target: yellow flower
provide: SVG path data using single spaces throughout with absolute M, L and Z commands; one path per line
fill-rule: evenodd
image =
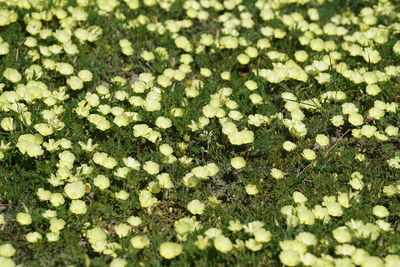
M 69 183 L 64 187 L 64 191 L 69 198 L 72 199 L 78 199 L 82 197 L 85 193 L 85 189 L 84 185 L 82 181 L 79 181 L 75 182 Z
M 168 79 L 168 77 L 164 75 L 160 75 L 157 79 L 157 83 L 163 87 L 165 88 L 171 85 L 172 83 L 170 79 L 169 77 Z
M 336 229 L 332 231 L 333 236 L 337 242 L 342 243 L 347 243 L 351 242 L 352 237 L 347 227 L 343 226 L 343 227 L 336 228 Z
M 141 165 L 140 162 L 135 159 L 131 157 L 127 157 L 129 158 L 123 158 L 123 161 L 126 166 L 131 169 L 135 170 L 139 170 Z
M 152 161 L 146 161 L 143 165 L 143 170 L 145 170 L 148 174 L 153 175 L 158 174 L 159 172 L 159 165 L 156 163 Z
M 65 203 L 65 200 L 62 194 L 60 193 L 52 193 L 50 197 L 50 200 L 49 200 L 51 204 L 55 207 L 57 207 Z
M 126 200 L 128 199 L 129 195 L 129 193 L 124 190 L 119 190 L 121 191 L 115 192 L 115 196 L 117 199 Z
M 106 240 L 101 240 L 94 242 L 90 242 L 92 247 L 94 251 L 100 253 L 100 252 L 104 252 L 104 251 L 106 248 L 107 244 Z
M 68 78 L 66 82 L 67 82 L 67 83 L 73 91 L 74 90 L 78 90 L 83 88 L 83 81 L 80 77 L 76 76 L 72 76 Z
M 374 50 L 370 47 L 368 47 L 364 49 L 361 55 L 363 57 L 365 61 L 369 63 L 374 64 L 378 63 L 381 59 L 381 57 L 378 51 L 376 50 Z
M 18 70 L 11 68 L 6 68 L 4 72 L 3 71 L 3 76 L 8 80 L 13 83 L 18 83 L 22 78 L 21 74 L 18 71 Z
M 149 51 L 143 51 L 140 56 L 146 61 L 148 62 L 154 60 L 155 58 L 155 57 L 154 53 L 153 53 Z M 122 50 L 124 51 L 124 47 Z
M 5 42 L 1 42 L 0 45 L 0 55 L 5 55 L 9 53 L 9 44 Z
M 34 128 L 43 136 L 47 136 L 53 134 L 53 129 L 49 124 L 45 123 L 40 123 L 35 125 L 34 124 Z
M 363 127 L 361 129 L 361 134 L 368 138 L 372 137 L 375 133 L 377 130 L 378 129 L 374 126 L 368 125 L 363 125 Z
M 241 169 L 246 166 L 246 162 L 243 157 L 235 157 L 231 159 L 231 166 L 235 169 Z
M 270 119 L 266 116 L 260 115 L 262 114 L 258 114 L 252 115 L 251 113 L 248 118 L 248 124 L 249 124 L 253 125 L 257 127 L 261 126 L 261 125 L 269 120 Z
M 400 56 L 400 40 L 398 41 L 394 44 L 392 48 L 394 53 L 397 54 L 399 54 Z
M 209 245 L 209 241 L 208 237 L 205 237 L 201 235 L 199 235 L 198 234 L 197 239 L 195 242 L 196 247 L 201 250 L 205 250 Z
M 349 123 L 350 123 L 355 126 L 360 126 L 364 123 L 364 119 L 363 116 L 356 112 L 352 113 L 351 113 L 348 118 Z
M 313 266 L 317 263 L 317 259 L 319 259 L 314 255 L 308 252 L 307 253 L 299 255 L 301 262 L 306 266 Z
M 200 229 L 201 227 L 200 223 L 196 221 L 196 218 L 194 217 L 188 218 L 190 217 L 185 217 L 175 221 L 174 226 L 174 228 L 177 234 L 178 240 L 182 241 L 186 241 L 187 239 L 187 234 L 195 231 L 196 230 Z
M 385 196 L 389 197 L 393 197 L 397 192 L 397 188 L 393 185 L 387 185 L 389 186 L 384 186 L 382 191 L 385 195 Z
M 106 176 L 102 175 L 99 175 L 95 177 L 93 181 L 93 184 L 99 188 L 101 190 L 107 189 L 110 185 L 110 181 Z
M 3 130 L 8 131 L 12 131 L 16 129 L 13 118 L 9 117 L 6 117 L 2 119 L 0 124 L 3 129 Z
M 120 178 L 127 178 L 125 177 L 129 174 L 130 170 L 128 167 L 120 167 L 122 168 L 117 168 L 114 173 L 114 175 Z
M 258 193 L 259 192 L 256 185 L 252 184 L 248 184 L 245 188 L 247 194 L 250 195 L 254 195 Z
M 190 212 L 195 215 L 197 214 L 202 215 L 205 207 L 204 203 L 200 202 L 199 200 L 195 199 L 188 203 L 187 207 Z
M 222 235 L 220 235 L 214 238 L 214 245 L 217 250 L 223 253 L 227 253 L 227 252 L 231 251 L 233 246 L 232 243 L 229 238 L 226 237 Z
M 266 243 L 270 241 L 271 239 L 271 232 L 266 230 L 263 228 L 258 228 L 260 229 L 255 230 L 253 234 L 256 241 L 262 243 Z
M 121 48 L 125 47 L 129 47 L 133 45 L 132 44 L 129 40 L 125 39 L 121 39 L 119 42 L 119 44 Z
M 350 256 L 351 255 L 355 252 L 356 248 L 355 246 L 348 244 L 343 244 L 341 245 L 336 245 L 335 250 L 335 254 L 338 255 Z
M 399 255 L 389 254 L 385 257 L 385 260 L 386 266 L 390 267 L 399 266 L 400 264 L 400 257 Z
M 359 110 L 356 106 L 355 104 L 351 103 L 346 103 L 342 104 L 342 113 L 345 114 L 349 114 L 349 115 L 353 113 L 357 113 Z
M 95 124 L 97 129 L 104 131 L 110 128 L 111 126 L 110 122 L 106 119 L 103 117 L 101 115 Z
M 308 59 L 308 55 L 306 51 L 302 50 L 297 50 L 299 51 L 296 51 L 294 55 L 296 60 L 296 61 L 301 62 L 303 62 L 307 60 Z
M 295 266 L 299 264 L 300 262 L 299 254 L 296 251 L 292 250 L 284 250 L 280 253 L 279 258 L 281 262 L 281 263 L 287 266 Z
M 75 200 L 77 199 L 73 200 L 72 199 L 69 210 L 73 213 L 76 214 L 85 214 L 87 210 L 87 207 L 85 202 L 81 200 Z
M 373 213 L 376 217 L 381 218 L 383 218 L 389 216 L 390 214 L 387 208 L 381 205 L 377 205 L 373 207 Z
M 73 66 L 68 63 L 65 63 L 61 62 L 56 64 L 56 68 L 59 73 L 63 75 L 69 75 L 73 74 L 74 70 Z
M 200 182 L 200 179 L 194 175 L 194 174 L 190 172 L 191 173 L 187 173 L 183 178 L 183 183 L 188 187 L 193 188 L 197 186 Z
M 141 217 L 134 216 L 132 216 L 128 218 L 127 221 L 131 226 L 135 227 L 139 226 L 142 222 L 143 221 L 139 218 Z
M 56 32 L 53 33 L 53 36 L 61 43 L 68 43 L 71 39 L 71 35 L 68 31 L 64 30 L 61 30 L 57 29 Z
M 185 51 L 186 52 L 191 52 L 193 49 L 192 45 L 188 39 L 186 37 L 182 36 L 177 36 L 179 37 L 175 38 L 175 45 L 179 48 Z
M 180 244 L 175 243 L 171 242 L 165 242 L 161 244 L 159 249 L 160 251 L 160 255 L 166 259 L 171 259 L 178 256 L 182 253 L 182 245 Z
M 343 215 L 343 211 L 341 206 L 340 203 L 336 202 L 328 202 L 327 204 L 326 202 L 326 207 L 330 216 L 339 217 Z
M 351 204 L 350 203 L 349 194 L 347 193 L 339 193 L 337 199 L 338 203 L 339 203 L 345 208 L 350 208 Z
M 294 151 L 292 150 L 296 149 L 297 145 L 290 141 L 285 141 L 282 145 L 285 150 L 288 151 Z
M 284 177 L 284 173 L 280 170 L 276 168 L 272 168 L 270 172 L 271 176 L 276 179 L 282 179 Z
M 356 177 L 352 178 L 348 183 L 352 186 L 351 187 L 356 190 L 361 190 L 363 188 L 364 184 L 364 182 L 360 179 Z
M 257 48 L 264 49 L 270 48 L 271 46 L 271 44 L 269 40 L 265 38 L 262 38 L 258 40 L 257 43 Z
M 209 196 L 208 198 L 209 204 L 211 208 L 215 208 L 221 204 L 222 200 L 217 199 L 215 196 Z
M 332 117 L 331 120 L 331 121 L 334 126 L 338 127 L 344 124 L 343 116 L 341 115 L 336 115 Z
M 247 80 L 245 83 L 246 88 L 250 90 L 251 91 L 256 90 L 258 87 L 257 83 L 255 81 L 251 80 Z
M 301 232 L 296 236 L 296 240 L 298 240 L 307 246 L 316 246 L 317 244 L 317 239 L 314 234 L 307 232 Z
M 312 50 L 320 52 L 321 51 L 324 49 L 324 41 L 322 39 L 318 38 L 311 40 L 310 45 L 310 47 Z
M 247 240 L 246 239 L 245 245 L 247 248 L 253 251 L 258 251 L 262 249 L 262 243 L 252 238 L 251 238 Z
M 106 237 L 106 232 L 101 228 L 97 226 L 93 228 L 88 230 L 86 234 L 86 236 L 88 239 L 90 243 L 95 243 L 98 241 L 105 240 L 107 236 Z
M 160 153 L 165 156 L 168 156 L 172 154 L 173 152 L 173 148 L 168 144 L 163 144 L 159 146 Z
M 207 118 L 211 118 L 215 117 L 217 113 L 217 109 L 214 106 L 210 105 L 205 105 L 202 109 L 202 111 L 205 117 Z
M 235 233 L 241 231 L 243 227 L 243 226 L 239 220 L 234 220 L 236 221 L 230 220 L 229 223 L 228 229 L 233 232 Z
M 96 92 L 101 95 L 104 96 L 110 95 L 109 94 L 109 89 L 106 87 L 102 85 L 100 85 L 96 87 Z
M 312 211 L 316 219 L 324 220 L 324 222 L 329 221 L 330 217 L 327 208 L 324 208 L 320 205 L 316 205 Z
M 217 237 L 218 236 L 222 235 L 222 230 L 218 228 L 209 228 L 209 229 L 204 232 L 204 233 L 209 239 L 213 239 Z
M 364 260 L 361 265 L 361 267 L 381 267 L 385 266 L 384 261 L 380 258 L 376 256 L 366 256 Z
M 154 194 L 156 194 L 160 192 L 161 190 L 161 189 L 160 185 L 156 182 L 153 181 L 149 183 L 147 187 L 147 190 Z
M 3 257 L 9 257 L 7 258 L 14 256 L 14 255 L 16 251 L 14 247 L 10 244 L 7 243 L 0 246 L 0 256 Z
M 228 138 L 231 143 L 232 144 L 236 145 L 240 145 L 244 144 L 251 143 L 254 141 L 254 132 L 253 132 L 249 130 L 242 130 L 244 131 L 239 131 L 233 132 L 228 135 Z
M 323 134 L 318 134 L 316 137 L 316 141 L 321 147 L 325 147 L 325 146 L 329 145 L 329 137 Z
M 142 249 L 149 246 L 150 245 L 150 241 L 146 235 L 138 235 L 130 239 L 131 246 L 137 249 Z
M 292 196 L 295 203 L 299 204 L 303 204 L 307 202 L 308 199 L 301 192 L 295 191 Z
M 157 118 L 155 123 L 159 128 L 164 129 L 170 128 L 172 125 L 172 124 L 171 120 L 165 117 L 160 116 L 160 117 Z
M 16 218 L 17 222 L 21 225 L 30 225 L 32 222 L 32 218 L 30 214 L 21 212 L 17 214 Z
M 199 94 L 199 90 L 195 87 L 186 87 L 185 90 L 186 97 L 190 98 L 194 98 L 198 96 Z
M 256 58 L 258 55 L 258 50 L 254 47 L 248 46 L 250 47 L 247 47 L 245 51 L 247 55 L 251 58 Z
M 385 114 L 385 111 L 383 109 L 376 107 L 372 107 L 368 112 L 369 116 L 370 116 L 377 120 L 381 119 Z
M 395 136 L 399 135 L 399 128 L 392 125 L 390 125 L 386 127 L 385 131 L 388 136 Z
M 361 139 L 362 137 L 361 130 L 359 129 L 352 129 L 352 136 L 358 139 Z
M 249 97 L 251 101 L 254 105 L 261 104 L 262 104 L 263 99 L 262 96 L 261 96 L 258 94 L 253 93 L 255 94 L 251 94 Z
M 36 194 L 37 194 L 38 197 L 40 201 L 45 201 L 49 200 L 51 196 L 51 192 L 47 190 L 42 189 L 44 188 L 39 188 Z
M 212 74 L 211 70 L 210 70 L 207 68 L 201 68 L 200 71 L 200 73 L 202 76 L 207 78 L 211 76 Z
M 391 224 L 383 220 L 379 220 L 375 221 L 375 222 L 377 226 L 378 226 L 380 230 L 384 232 L 388 232 L 393 231 L 393 227 L 392 229 Z
M 202 179 L 207 179 L 210 174 L 209 173 L 208 169 L 206 167 L 202 166 L 197 166 L 199 167 L 196 167 L 191 170 L 192 174 L 194 174 L 197 178 Z
M 316 160 L 316 154 L 313 150 L 309 149 L 304 149 L 302 153 L 302 156 L 306 159 L 310 161 L 314 160 L 315 158 Z
M 110 267 L 124 267 L 129 263 L 124 259 L 118 258 L 114 258 L 110 264 Z
M 0 266 L 9 267 L 15 267 L 16 265 L 14 261 L 12 259 L 5 257 L 0 256 Z
M 231 73 L 229 71 L 225 71 L 220 74 L 220 75 L 223 80 L 230 80 L 231 76 Z
M 109 169 L 113 169 L 117 164 L 117 161 L 113 158 L 108 156 L 108 154 L 103 152 L 96 152 L 93 156 L 93 161 L 97 164 Z
M 71 55 L 75 55 L 79 53 L 79 50 L 77 46 L 71 42 L 69 43 L 63 44 L 62 47 L 64 50 L 66 54 Z
M 51 218 L 50 221 L 50 230 L 53 232 L 57 232 L 63 229 L 64 229 L 66 223 L 65 222 L 63 219 Z
M 158 175 L 157 176 L 158 182 L 160 186 L 164 188 L 169 189 L 173 188 L 174 186 L 172 182 L 168 173 L 162 173 Z
M 238 62 L 242 65 L 247 65 L 250 61 L 250 57 L 247 55 L 242 53 L 241 55 L 240 53 L 237 57 Z
M 315 221 L 315 217 L 312 211 L 307 208 L 303 205 L 299 205 L 297 208 L 297 215 L 298 219 L 301 224 L 309 225 L 313 225 Z
M 27 241 L 31 243 L 34 243 L 42 239 L 42 235 L 39 233 L 35 231 L 36 232 L 31 232 L 27 234 L 26 233 L 26 237 L 25 235 Z

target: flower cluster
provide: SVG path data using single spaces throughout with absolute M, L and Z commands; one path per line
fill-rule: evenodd
M 79 258 L 89 267 L 91 257 L 113 267 L 155 265 L 154 260 L 173 265 L 191 265 L 204 256 L 199 263 L 207 265 L 210 255 L 217 261 L 230 259 L 222 265 L 247 264 L 251 252 L 253 265 L 318 266 L 400 266 L 397 226 L 400 159 L 398 149 L 400 112 L 397 80 L 400 73 L 399 7 L 393 0 L 357 1 L 346 6 L 327 0 L 223 0 L 97 0 L 55 1 L 29 0 L 0 1 L 0 60 L 3 65 L 0 75 L 0 166 L 2 204 L 0 208 L 0 233 L 6 237 L 0 241 L 0 266 L 14 266 L 24 264 L 69 264 Z M 58 259 L 28 259 L 39 247 L 45 252 L 59 248 Z M 66 249 L 71 239 L 76 246 Z

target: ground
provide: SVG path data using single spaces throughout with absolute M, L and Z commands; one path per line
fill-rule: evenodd
M 145 0 L 50 1 L 30 0 L 0 1 L 0 193 L 0 266 L 11 266 L 259 266 L 400 266 L 400 140 L 399 136 L 400 6 L 398 1 L 353 1 L 233 0 L 167 1 Z

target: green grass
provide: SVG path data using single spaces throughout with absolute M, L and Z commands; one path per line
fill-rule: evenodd
M 399 75 L 378 84 L 382 91 L 378 96 L 365 94 L 366 83 L 355 84 L 330 67 L 331 81 L 321 85 L 310 75 L 306 82 L 288 79 L 276 84 L 254 74 L 253 70 L 272 69 L 274 64 L 266 54 L 271 50 L 283 52 L 292 60 L 297 50 L 305 50 L 309 56 L 308 60 L 298 64 L 303 68 L 327 54 L 301 45 L 298 38 L 304 34 L 298 29 L 288 29 L 279 18 L 264 22 L 254 1 L 242 1 L 243 10 L 237 7 L 233 11 L 209 9 L 209 18 L 205 20 L 191 19 L 194 26 L 180 29 L 179 34 L 188 38 L 196 48 L 202 33 L 211 33 L 214 38 L 223 35 L 218 17 L 228 11 L 238 18 L 244 10 L 252 14 L 255 26 L 249 29 L 238 26 L 239 36 L 247 39 L 250 47 L 263 37 L 259 28 L 266 26 L 286 30 L 284 39 L 269 38 L 272 48 L 258 51 L 259 55 L 247 65 L 240 65 L 236 57 L 245 51 L 246 45 L 233 50 L 220 48 L 214 43 L 202 53 L 190 52 L 194 60 L 190 65 L 192 70 L 183 81 L 172 80 L 172 85 L 162 89 L 161 110 L 151 112 L 114 98 L 115 93 L 120 90 L 145 99 L 146 95 L 134 93 L 129 84 L 145 71 L 155 76 L 154 86 L 159 87 L 156 80 L 167 68 L 178 69 L 183 50 L 176 47 L 172 33 L 149 32 L 144 24 L 132 29 L 126 27 L 128 21 L 145 14 L 151 22 L 164 24 L 168 20 L 183 20 L 189 18 L 182 6 L 185 1 L 176 0 L 168 12 L 157 5 L 150 7 L 141 2 L 140 8 L 131 11 L 122 0 L 113 11 L 106 14 L 101 13 L 95 2 L 85 9 L 89 19 L 77 23 L 77 27 L 99 26 L 104 31 L 95 42 L 80 42 L 74 35 L 71 40 L 79 49 L 79 55 L 58 54 L 47 57 L 57 62 L 69 62 L 77 72 L 86 69 L 92 71 L 93 77 L 81 90 L 71 91 L 66 82 L 68 77 L 43 67 L 43 54 L 36 62 L 30 59 L 29 48 L 23 44 L 29 35 L 23 17 L 37 11 L 33 9 L 25 10 L 0 2 L 0 6 L 18 13 L 19 17 L 16 22 L 0 27 L 0 36 L 9 46 L 9 53 L 0 57 L 2 74 L 6 68 L 16 68 L 22 75 L 21 85 L 28 82 L 24 71 L 33 64 L 42 65 L 43 74 L 36 80 L 44 82 L 52 93 L 65 85 L 70 98 L 58 103 L 64 110 L 57 118 L 65 124 L 64 128 L 44 137 L 44 141 L 66 139 L 72 143 L 70 150 L 76 158 L 65 183 L 75 175 L 78 167 L 85 163 L 94 169 L 91 174 L 80 177 L 89 188 L 82 198 L 87 206 L 87 213 L 80 215 L 69 212 L 70 199 L 65 195 L 65 204 L 53 208 L 49 201 L 40 202 L 36 194 L 39 188 L 64 193 L 64 185 L 53 187 L 47 180 L 57 173 L 58 154 L 64 149 L 51 153 L 45 150 L 42 156 L 30 157 L 16 147 L 20 135 L 37 133 L 33 125 L 46 122 L 40 112 L 50 109 L 41 98 L 29 104 L 22 98 L 32 117 L 31 126 L 18 118 L 18 113 L 4 108 L 0 95 L 0 118 L 13 117 L 15 130 L 0 129 L 0 142 L 10 143 L 11 150 L 3 151 L 5 157 L 0 160 L 0 213 L 4 216 L 5 224 L 0 226 L 0 244 L 11 243 L 17 252 L 10 259 L 22 266 L 108 266 L 114 257 L 95 251 L 84 233 L 88 229 L 98 226 L 107 231 L 107 242 L 118 242 L 123 248 L 114 255 L 126 260 L 130 266 L 282 266 L 280 241 L 293 239 L 302 231 L 313 233 L 318 241 L 316 246 L 308 247 L 308 251 L 318 257 L 329 255 L 337 259 L 344 256 L 334 254 L 338 244 L 331 231 L 353 220 L 374 224 L 379 219 L 371 212 L 375 205 L 384 205 L 391 214 L 383 220 L 391 224 L 392 230 L 380 233 L 376 240 L 353 237 L 351 244 L 383 259 L 387 254 L 400 254 L 400 187 L 396 195 L 389 197 L 382 192 L 384 186 L 398 185 L 399 169 L 389 167 L 387 160 L 399 155 L 399 134 L 381 143 L 375 137 L 358 139 L 352 136 L 353 126 L 345 118 L 344 126 L 336 127 L 329 120 L 342 112 L 341 103 L 354 102 L 368 125 L 375 125 L 382 133 L 388 125 L 400 126 L 399 108 L 378 120 L 366 118 L 375 100 L 400 103 Z M 202 107 L 210 103 L 211 95 L 225 87 L 233 88 L 230 99 L 236 101 L 244 119 L 234 122 L 240 131 L 246 127 L 254 133 L 254 142 L 242 145 L 232 145 L 215 117 L 202 130 L 192 131 L 186 126 L 203 116 Z M 295 191 L 302 192 L 308 199 L 305 205 L 310 209 L 322 203 L 324 196 L 337 196 L 339 192 L 358 193 L 358 199 L 351 200 L 351 208 L 343 208 L 343 215 L 325 223 L 316 219 L 313 225 L 288 225 L 281 208 L 286 205 L 296 206 L 292 196 Z M 209 247 L 202 251 L 195 246 L 196 237 L 212 227 L 219 228 L 234 244 L 236 239 L 246 241 L 251 236 L 243 231 L 234 234 L 228 230 L 229 221 L 236 219 L 245 224 L 254 221 L 262 221 L 273 236 L 259 251 L 233 249 L 227 253 L 220 253 L 210 240 Z M 248 115 L 261 114 L 270 117 L 280 112 L 284 119 L 292 118 L 280 94 L 287 91 L 295 94 L 300 102 L 319 96 L 328 91 L 344 91 L 348 98 L 340 102 L 323 103 L 317 111 L 303 110 L 307 135 L 303 137 L 294 136 L 280 119 L 274 119 L 258 127 L 248 124 Z M 79 102 L 84 100 L 87 92 L 96 93 L 96 87 L 102 84 L 109 87 L 110 99 L 100 99 L 100 103 L 138 113 L 142 119 L 122 128 L 113 123 L 114 114 L 103 115 L 112 125 L 104 132 L 75 112 Z M 130 171 L 125 179 L 113 175 L 116 168 L 125 166 L 121 159 L 132 156 L 142 164 L 150 160 L 160 164 L 160 173 L 168 172 L 175 187 L 153 194 L 159 202 L 150 212 L 140 204 L 139 193 L 157 178 L 142 169 Z M 306 4 L 284 4 L 274 12 L 281 15 L 299 12 L 308 22 L 307 9 L 313 7 L 319 11 L 321 29 L 335 15 L 351 12 L 357 17 L 362 8 L 375 6 L 380 1 L 332 1 L 321 3 L 313 1 Z M 343 37 L 323 35 L 318 38 L 335 41 L 345 63 L 352 69 L 363 67 L 370 71 L 384 71 L 384 67 L 400 63 L 400 55 L 393 52 L 392 46 L 400 40 L 398 32 L 390 32 L 387 44 L 373 46 L 383 58 L 378 64 L 370 64 L 361 57 L 351 57 L 342 47 Z M 185 187 L 182 179 L 191 169 L 215 162 L 220 171 L 194 188 Z M 48 242 L 45 235 L 49 232 L 50 222 L 40 214 L 49 209 L 57 210 L 57 216 L 67 223 L 61 231 L 59 241 Z M 192 216 L 202 224 L 201 229 L 188 234 L 186 241 L 179 241 L 173 223 L 181 218 Z M 185 156 L 193 158 L 192 165 L 186 169 L 178 162 L 166 165 L 158 148 L 163 142 L 172 145 L 176 159 Z M 139 216 L 143 223 L 122 239 L 117 236 L 114 227 L 131 216 Z M 133 137 L 134 124 L 145 124 L 161 133 L 162 141 L 151 142 L 142 137 Z M 168 240 L 182 244 L 184 253 L 171 260 L 164 259 L 159 252 L 160 245 Z M 118 161 L 118 165 L 112 171 L 93 162 L 93 152 L 104 152 Z M 167 61 L 156 55 L 155 61 L 146 62 L 140 55 L 143 50 L 153 51 L 158 47 L 164 47 L 169 53 Z M 201 79 L 204 84 L 195 98 L 186 98 L 185 89 L 193 79 Z M 138 234 L 146 234 L 150 241 L 149 246 L 141 250 L 132 247 L 129 239 Z M 203 214 L 192 215 L 186 205 L 195 198 L 207 204 Z M 348 183 L 356 170 L 363 174 L 364 187 L 360 190 L 353 189 Z M 110 187 L 103 191 L 93 185 L 93 179 L 101 173 L 110 179 Z M 399 22 L 399 17 L 379 13 L 378 23 L 386 27 Z M 121 52 L 119 39 L 129 39 L 132 43 L 134 54 L 128 57 Z M 16 222 L 18 212 L 26 212 L 32 215 L 32 224 L 23 227 Z M 170 117 L 173 126 L 165 130 L 156 127 L 155 120 L 160 116 Z M 234 170 L 229 161 L 236 156 L 242 156 L 248 164 L 241 170 Z M 329 147 L 321 148 L 314 142 L 316 134 L 326 134 L 330 140 Z M 17 90 L 17 86 L 1 75 L 0 82 L 4 84 L 3 94 Z M 41 232 L 43 239 L 35 243 L 26 242 L 25 234 L 34 231 Z M 83 151 L 78 141 L 86 143 L 90 137 L 98 147 L 92 152 Z M 37 35 L 38 46 L 48 46 L 59 43 L 53 36 L 43 40 Z M 317 158 L 311 162 L 303 158 L 302 151 L 307 148 L 315 150 Z M 43 22 L 43 28 L 58 29 L 61 23 L 55 18 Z M 273 167 L 285 172 L 285 178 L 276 181 L 269 173 Z M 70 6 L 77 6 L 76 1 L 55 1 L 54 5 L 66 10 Z M 263 96 L 263 104 L 253 105 L 249 97 L 253 92 Z M 248 184 L 256 184 L 260 193 L 248 196 L 245 189 Z M 127 201 L 116 199 L 114 193 L 124 189 L 130 194 Z M 175 107 L 183 108 L 183 118 L 174 118 L 169 111 Z M 116 75 L 127 79 L 127 84 L 121 87 L 111 82 Z M 257 81 L 258 89 L 252 92 L 243 85 L 248 80 Z M 285 151 L 281 145 L 288 140 L 298 147 L 292 152 Z M 217 197 L 222 203 L 213 209 L 208 199 L 211 195 Z M 213 73 L 208 79 L 200 75 L 200 68 L 209 68 Z M 360 30 L 359 24 L 345 25 L 350 34 Z M 232 72 L 230 81 L 221 79 L 220 74 L 223 70 Z M 180 151 L 177 145 L 184 141 L 188 146 L 186 151 Z M 362 162 L 355 159 L 357 153 L 365 154 L 366 160 Z M 397 1 L 392 1 L 394 12 L 400 12 Z M 94 106 L 89 113 L 100 114 Z M 117 19 L 123 13 L 126 19 Z M 224 106 L 227 117 L 230 110 Z

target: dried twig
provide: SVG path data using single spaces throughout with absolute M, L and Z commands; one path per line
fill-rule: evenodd
M 346 132 L 337 139 L 334 145 L 329 148 L 325 154 L 324 159 L 328 156 L 329 152 L 337 145 L 339 141 L 343 139 L 343 137 L 352 129 L 348 129 Z

